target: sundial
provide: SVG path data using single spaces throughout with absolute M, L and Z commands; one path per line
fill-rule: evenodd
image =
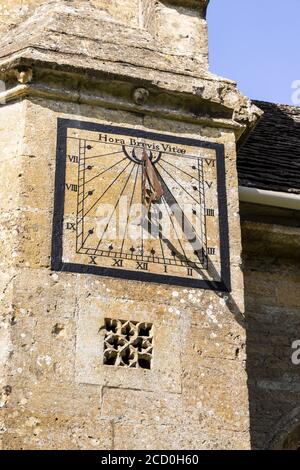
M 55 202 L 53 226 L 52 269 L 56 270 L 126 278 L 136 280 L 226 291 L 230 290 L 228 226 L 224 153 L 223 145 L 184 136 L 151 132 L 133 127 L 123 127 L 62 119 L 58 119 L 58 132 Z

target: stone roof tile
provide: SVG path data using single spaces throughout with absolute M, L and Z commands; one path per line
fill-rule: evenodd
M 239 150 L 238 155 L 238 169 L 240 186 L 252 187 L 260 189 L 293 193 L 300 193 L 300 107 L 276 104 L 259 101 L 254 101 L 255 105 L 264 111 L 264 114 L 257 126 L 244 144 Z

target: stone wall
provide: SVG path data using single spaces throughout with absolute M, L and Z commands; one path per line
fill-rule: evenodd
M 6 38 L 6 50 L 2 51 L 6 65 L 1 70 L 7 83 L 6 105 L 0 108 L 0 166 L 4 176 L 0 191 L 1 236 L 0 240 L 2 296 L 0 334 L 1 400 L 0 404 L 2 448 L 8 449 L 246 449 L 250 447 L 243 275 L 241 269 L 241 242 L 236 161 L 236 139 L 255 121 L 259 114 L 237 90 L 232 82 L 224 82 L 203 70 L 207 65 L 207 44 L 204 8 L 208 1 L 172 0 L 154 2 L 123 0 L 121 10 L 119 1 L 94 1 L 93 5 L 105 7 L 111 16 L 106 23 L 106 43 L 100 36 L 103 12 L 96 19 L 90 2 L 61 2 L 57 16 L 49 15 L 50 8 L 43 8 L 43 23 L 37 18 Z M 220 198 L 228 204 L 230 251 L 231 284 L 231 293 L 112 278 L 51 270 L 52 231 L 59 231 L 53 223 L 58 117 L 138 129 L 224 145 L 227 201 L 219 184 Z M 144 369 L 107 365 L 103 357 L 108 319 L 112 322 L 151 325 L 148 343 L 153 345 L 153 367 Z M 39 2 L 7 2 L 1 11 L 2 31 L 29 15 Z M 137 85 L 144 95 L 150 99 L 144 103 L 136 99 Z M 19 62 L 7 66 L 10 59 L 15 60 L 17 54 Z M 24 58 L 19 57 L 21 48 L 26 49 Z M 142 30 L 142 41 L 135 39 Z M 94 48 L 100 56 L 93 57 Z
M 184 0 L 178 1 L 164 1 L 160 2 L 148 0 L 104 0 L 73 0 L 64 2 L 66 7 L 71 6 L 81 8 L 86 7 L 89 12 L 94 8 L 108 13 L 114 21 L 125 24 L 131 28 L 137 29 L 136 36 L 139 30 L 144 29 L 150 33 L 157 43 L 157 49 L 161 49 L 170 54 L 189 56 L 194 60 L 198 59 L 203 63 L 202 68 L 208 68 L 208 47 L 206 18 L 198 3 L 194 4 Z M 37 8 L 44 4 L 59 3 L 59 0 L 6 0 L 0 6 L 0 37 L 13 29 L 32 15 Z M 206 0 L 201 2 L 201 8 L 207 3 Z
M 245 331 L 243 323 L 243 293 L 240 266 L 240 237 L 235 159 L 235 138 L 233 132 L 95 107 L 34 99 L 2 107 L 2 120 L 10 124 L 2 128 L 0 158 L 6 185 L 1 186 L 2 234 L 1 247 L 2 295 L 6 297 L 2 314 L 8 313 L 7 323 L 1 323 L 1 364 L 6 363 L 2 383 L 2 448 L 7 449 L 143 449 L 220 449 L 249 448 L 248 396 L 245 366 Z M 209 291 L 97 277 L 91 275 L 51 272 L 50 264 L 56 144 L 57 117 L 73 117 L 101 122 L 136 125 L 142 128 L 211 140 L 225 144 L 230 213 L 232 283 L 233 289 L 231 296 Z M 125 320 L 149 322 L 155 326 L 154 341 L 156 366 L 153 371 L 110 367 L 109 373 L 103 370 L 102 359 L 97 352 L 102 341 L 103 321 L 106 317 Z
M 155 37 L 157 41 L 172 53 L 202 58 L 204 56 L 207 68 L 208 60 L 207 27 L 203 9 L 208 2 L 204 0 L 195 2 L 187 0 L 170 1 L 135 0 L 93 0 L 71 0 L 64 3 L 74 6 L 86 4 L 88 9 L 93 7 L 107 11 L 115 20 L 126 24 L 133 28 L 145 28 Z M 38 6 L 51 3 L 51 0 L 3 0 L 0 5 L 0 36 L 4 34 L 31 16 Z M 53 5 L 59 0 L 52 0 Z
M 247 223 L 243 224 L 243 236 L 245 292 L 247 323 L 247 366 L 252 447 L 262 449 L 278 447 L 282 448 L 289 439 L 289 435 L 300 423 L 299 397 L 300 383 L 300 366 L 292 364 L 292 355 L 295 351 L 292 347 L 293 342 L 300 339 L 300 262 L 299 253 L 300 237 L 299 228 L 262 224 Z M 300 435 L 298 427 L 298 445 L 300 444 Z
M 2 31 L 4 32 L 30 17 L 36 8 L 41 5 L 49 3 L 56 3 L 58 0 L 3 0 L 0 5 L 0 36 Z M 105 9 L 116 18 L 134 26 L 138 26 L 139 16 L 139 6 L 138 4 L 139 0 L 131 0 L 130 4 L 132 8 L 128 8 L 128 0 L 86 0 L 86 2 L 97 7 Z M 83 3 L 76 0 L 72 0 L 68 3 L 74 4 L 79 3 Z

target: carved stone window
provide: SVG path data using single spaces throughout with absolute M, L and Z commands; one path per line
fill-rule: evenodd
M 105 318 L 105 325 L 104 348 L 104 354 L 103 363 L 106 365 L 111 365 L 132 368 L 150 369 L 151 367 L 153 344 L 153 326 L 151 323 L 114 319 L 109 319 Z

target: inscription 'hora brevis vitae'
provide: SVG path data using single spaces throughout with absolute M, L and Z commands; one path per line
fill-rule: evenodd
M 101 142 L 118 145 L 125 145 L 136 148 L 142 148 L 148 151 L 168 152 L 182 154 L 186 154 L 186 149 L 166 143 L 162 143 L 158 144 L 153 142 L 142 141 L 138 139 L 130 137 L 128 139 L 120 138 L 106 134 L 99 134 L 99 141 Z
M 116 276 L 147 281 L 162 282 L 222 290 L 230 290 L 227 213 L 223 146 L 204 141 L 148 132 L 134 128 L 125 128 L 59 119 L 58 147 L 52 266 L 57 269 Z

